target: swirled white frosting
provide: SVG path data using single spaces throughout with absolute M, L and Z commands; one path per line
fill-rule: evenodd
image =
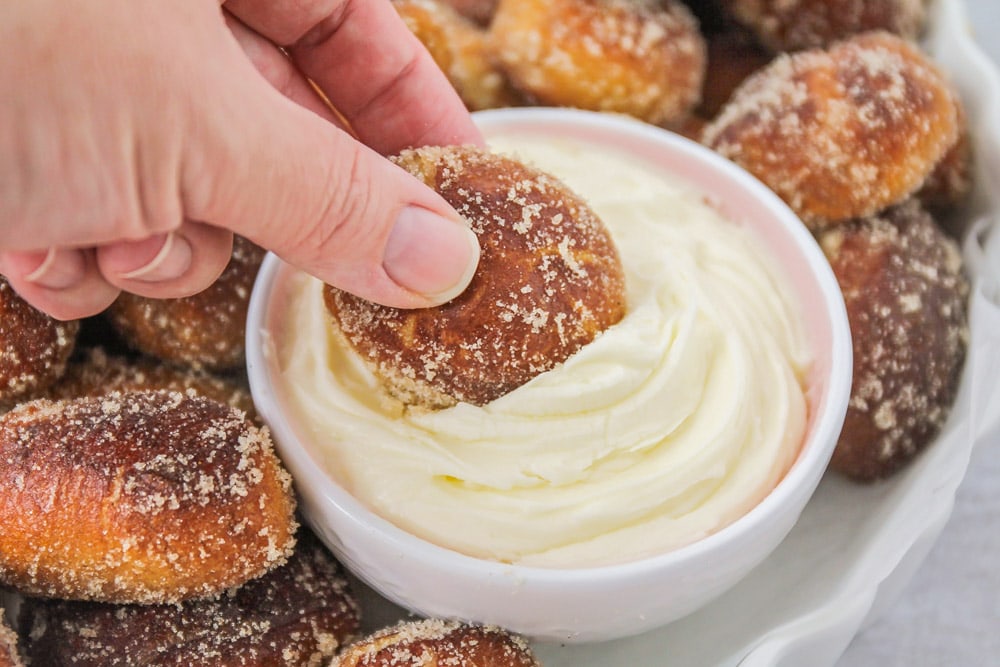
M 354 496 L 394 524 L 432 542 L 477 557 L 544 567 L 583 567 L 626 561 L 676 548 L 713 533 L 748 512 L 776 485 L 797 457 L 808 420 L 804 389 L 810 354 L 798 308 L 774 261 L 747 231 L 721 218 L 698 192 L 651 167 L 621 155 L 603 154 L 598 169 L 587 156 L 590 147 L 553 139 L 494 137 L 491 144 L 558 176 L 587 199 L 612 232 L 626 271 L 628 308 L 625 318 L 561 365 L 483 408 L 464 404 L 436 412 L 409 412 L 387 397 L 364 364 L 332 334 L 319 282 L 303 275 L 293 276 L 285 325 L 274 333 L 285 401 L 297 413 L 301 431 L 325 453 L 327 470 Z

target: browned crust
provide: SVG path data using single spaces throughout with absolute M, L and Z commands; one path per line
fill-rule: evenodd
M 924 0 L 723 0 L 723 6 L 735 19 L 750 29 L 761 43 L 774 52 L 781 52 L 828 46 L 837 41 L 871 30 L 884 30 L 912 40 L 918 36 L 926 19 Z
M 38 400 L 20 406 L 0 417 L 0 556 L 0 582 L 30 595 L 127 603 L 162 603 L 216 595 L 284 562 L 294 543 L 295 520 L 290 477 L 275 457 L 268 433 L 252 425 L 240 411 L 203 397 L 160 391 L 117 393 L 104 397 L 60 401 Z
M 0 409 L 21 400 L 26 400 L 40 395 L 60 378 L 74 349 L 79 329 L 79 321 L 58 321 L 37 310 L 17 295 L 4 277 L 0 276 Z
M 328 286 L 324 292 L 327 305 L 343 335 L 386 383 L 390 392 L 407 404 L 439 408 L 460 401 L 481 405 L 496 399 L 560 363 L 624 316 L 624 275 L 617 251 L 607 229 L 586 204 L 557 180 L 513 160 L 470 147 L 422 148 L 403 153 L 396 161 L 433 187 L 470 222 L 483 248 L 479 268 L 467 291 L 439 308 L 404 310 L 379 306 Z
M 749 170 L 785 200 L 814 231 L 849 219 L 871 216 L 907 198 L 921 186 L 944 155 L 957 141 L 959 124 L 957 99 L 948 83 L 932 62 L 912 45 L 886 32 L 861 34 L 826 51 L 815 50 L 780 57 L 743 83 L 716 119 L 704 130 L 703 143 Z
M 674 0 L 500 0 L 490 30 L 497 59 L 514 84 L 532 100 L 542 104 L 628 114 L 654 124 L 669 125 L 680 123 L 699 101 L 706 63 L 705 43 L 694 17 L 683 3 Z
M 430 620 L 404 622 L 366 637 L 344 651 L 334 667 L 427 667 L 434 665 L 457 667 L 538 667 L 538 662 L 523 639 L 495 626 L 468 625 L 456 621 Z
M 194 368 L 221 371 L 237 368 L 243 363 L 246 316 L 251 290 L 265 251 L 241 237 L 235 237 L 231 261 L 221 275 L 210 287 L 192 296 L 175 299 L 154 299 L 123 292 L 107 311 L 108 320 L 126 343 L 135 349 L 167 362 Z
M 861 481 L 887 477 L 902 467 L 936 436 L 946 420 L 957 391 L 968 335 L 966 304 L 968 290 L 957 245 L 942 233 L 915 200 L 880 215 L 823 233 L 820 240 L 844 294 L 853 339 L 854 377 L 846 419 L 830 467 Z
M 171 665 L 212 665 L 216 667 L 300 667 L 326 665 L 342 647 L 356 637 L 359 626 L 358 607 L 348 584 L 336 560 L 305 530 L 287 564 L 215 600 L 192 601 L 178 605 L 125 605 L 28 599 L 22 606 L 19 623 L 25 636 L 30 638 L 25 651 L 34 664 L 92 667 Z

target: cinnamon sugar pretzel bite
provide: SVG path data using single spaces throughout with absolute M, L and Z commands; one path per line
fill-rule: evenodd
M 914 199 L 877 216 L 856 221 L 822 233 L 819 238 L 844 294 L 853 340 L 854 372 L 851 395 L 844 426 L 831 461 L 831 467 L 861 481 L 873 480 L 890 476 L 926 446 L 939 432 L 949 414 L 958 386 L 968 335 L 966 304 L 968 289 L 957 244 L 946 236 Z
M 554 178 L 514 160 L 472 147 L 431 147 L 405 151 L 395 161 L 434 188 L 470 222 L 483 249 L 478 270 L 466 292 L 441 307 L 405 310 L 376 305 L 327 285 L 324 298 L 339 331 L 384 382 L 390 393 L 406 404 L 438 409 L 462 401 L 481 406 L 507 393 L 563 361 L 625 315 L 624 276 L 618 252 L 605 226 L 584 202 Z
M 79 329 L 79 321 L 59 321 L 36 309 L 21 298 L 10 286 L 6 279 L 0 276 L 0 411 L 22 400 L 27 400 L 41 395 L 60 378 L 74 349 Z
M 940 71 L 916 47 L 886 32 L 874 32 L 853 38 L 826 49 L 781 56 L 743 83 L 716 119 L 705 128 L 702 142 L 750 171 L 783 198 L 813 231 L 849 219 L 872 215 L 900 202 L 918 190 L 959 137 L 959 114 L 956 96 Z
M 774 52 L 784 52 L 825 46 L 860 33 L 875 30 L 883 30 L 911 40 L 917 37 L 926 19 L 924 0 L 722 0 L 723 8 L 736 20 L 750 29 L 761 43 Z
M 699 100 L 705 69 L 705 43 L 691 12 L 677 0 L 500 0 L 490 30 L 496 56 L 515 86 L 538 104 L 624 113 L 655 124 L 672 125 L 681 123 Z
M 243 363 L 246 315 L 252 286 L 264 254 L 263 250 L 244 238 L 236 236 L 234 242 L 232 258 L 220 277 L 208 288 L 192 296 L 174 299 L 154 299 L 123 292 L 107 311 L 109 321 L 121 337 L 134 349 L 167 362 L 193 368 L 220 371 L 235 369 Z
M 337 561 L 305 530 L 288 563 L 217 598 L 170 605 L 128 605 L 29 598 L 22 605 L 18 622 L 27 641 L 26 652 L 33 664 L 102 667 L 110 665 L 211 665 L 215 667 L 301 667 L 325 665 L 358 634 L 359 620 L 357 604 Z
M 275 457 L 268 434 L 250 423 L 240 411 L 206 398 L 165 391 L 120 393 L 60 401 L 41 399 L 20 405 L 0 418 L 0 548 L 0 583 L 27 595 L 124 603 L 170 603 L 193 598 L 214 596 L 284 563 L 294 544 L 295 520 L 290 477 Z

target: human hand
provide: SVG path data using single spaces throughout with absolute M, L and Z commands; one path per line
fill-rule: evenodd
M 476 238 L 442 198 L 381 156 L 412 145 L 483 142 L 460 100 L 386 0 L 228 0 L 221 5 L 209 0 L 37 0 L 0 5 L 0 274 L 32 305 L 64 320 L 101 312 L 123 290 L 151 297 L 180 297 L 210 285 L 227 263 L 234 231 L 331 284 L 389 306 L 418 307 L 444 302 L 467 286 L 479 255 Z M 313 80 L 349 124 L 355 140 L 306 79 Z

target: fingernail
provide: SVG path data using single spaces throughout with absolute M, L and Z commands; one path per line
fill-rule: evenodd
M 86 272 L 86 260 L 81 250 L 50 248 L 47 252 L 26 254 L 21 261 L 29 265 L 33 255 L 37 255 L 37 264 L 36 268 L 24 276 L 24 280 L 48 289 L 61 290 L 74 286 L 82 280 Z
M 121 274 L 121 278 L 128 280 L 135 280 L 145 282 L 155 282 L 177 278 L 185 273 L 190 266 L 192 255 L 192 250 L 186 239 L 173 233 L 162 235 L 134 243 L 132 247 L 136 254 L 140 256 L 144 253 L 150 253 L 157 243 L 161 244 L 159 249 L 149 262 L 134 270 Z
M 461 294 L 471 281 L 478 265 L 480 254 L 479 242 L 473 231 L 466 225 L 438 215 L 424 208 L 409 205 L 400 213 L 387 241 L 383 258 L 383 267 L 390 278 L 400 286 L 426 297 L 436 303 L 444 303 Z

